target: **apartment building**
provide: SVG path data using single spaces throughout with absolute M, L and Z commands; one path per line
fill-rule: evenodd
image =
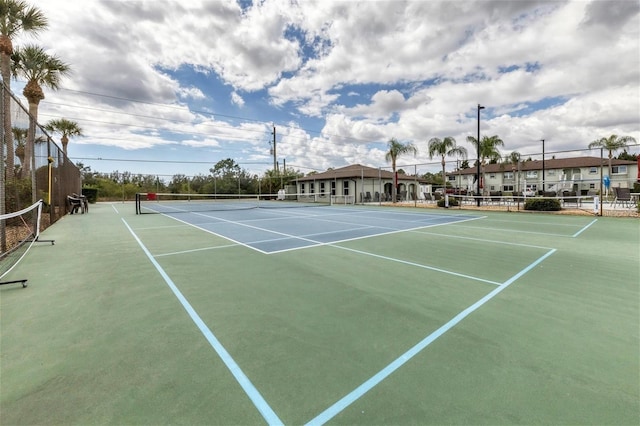
M 633 161 L 611 159 L 611 174 L 608 170 L 608 159 L 602 159 L 598 157 L 576 157 L 570 158 L 524 161 L 517 164 L 508 163 L 490 164 L 481 167 L 481 187 L 484 194 L 493 191 L 511 192 L 518 191 L 539 191 L 560 192 L 564 190 L 575 191 L 579 194 L 585 195 L 600 191 L 602 181 L 604 190 L 615 187 L 632 188 L 634 183 L 640 178 L 640 163 Z M 447 174 L 448 184 L 454 187 L 465 189 L 475 192 L 477 171 L 475 167 L 454 171 Z

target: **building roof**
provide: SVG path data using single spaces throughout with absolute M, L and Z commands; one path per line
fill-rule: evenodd
M 348 179 L 352 178 L 357 179 L 363 178 L 386 179 L 391 180 L 394 174 L 390 171 L 366 166 L 359 164 L 351 165 L 319 173 L 312 174 L 304 177 L 298 178 L 298 182 L 321 180 L 344 179 Z M 398 176 L 398 180 L 410 181 L 421 180 L 412 175 L 406 175 L 399 173 Z
M 298 178 L 298 182 L 340 179 L 360 179 L 360 178 L 392 180 L 394 174 L 390 171 L 358 164 L 354 164 L 343 167 Z M 608 166 L 608 158 L 601 159 L 600 157 L 572 157 L 574 158 L 546 159 L 544 163 L 546 170 L 555 169 L 559 169 L 593 167 Z M 482 166 L 482 173 L 502 173 L 508 171 L 512 171 L 512 163 L 489 164 Z M 520 171 L 538 170 L 542 170 L 542 160 L 532 160 L 520 162 Z M 457 171 L 448 173 L 448 174 L 475 175 L 477 171 L 475 166 Z M 425 181 L 422 178 L 398 173 L 398 181 Z M 637 161 L 611 159 L 611 165 L 622 165 L 635 166 Z
M 574 158 L 551 159 L 545 159 L 544 164 L 545 170 L 557 169 L 596 167 L 602 166 L 608 168 L 608 158 L 601 159 L 600 157 L 572 157 Z M 507 161 L 507 163 L 491 164 L 484 165 L 482 168 L 482 173 L 501 173 L 513 170 L 513 165 Z M 521 161 L 519 171 L 542 170 L 542 160 Z M 635 161 L 612 159 L 611 162 L 612 165 L 637 165 Z M 476 174 L 477 171 L 475 166 L 455 172 L 452 174 L 462 174 L 460 175 Z

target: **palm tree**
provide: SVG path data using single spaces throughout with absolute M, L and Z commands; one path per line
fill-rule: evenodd
M 388 142 L 389 151 L 385 154 L 385 159 L 388 163 L 390 161 L 392 165 L 394 184 L 392 190 L 392 202 L 395 203 L 396 201 L 397 188 L 396 169 L 396 161 L 398 156 L 406 154 L 411 153 L 415 156 L 417 153 L 417 148 L 413 144 L 409 142 L 405 144 L 398 141 L 394 138 L 391 138 Z
M 456 140 L 452 137 L 446 137 L 442 140 L 436 137 L 429 140 L 428 144 L 429 154 L 429 158 L 432 159 L 436 155 L 442 156 L 441 157 L 443 186 L 446 190 L 445 163 L 446 165 L 445 158 L 447 156 L 458 155 L 464 158 L 467 156 L 467 150 L 463 147 L 456 146 Z
M 12 39 L 22 31 L 34 35 L 47 27 L 48 23 L 46 17 L 38 8 L 31 6 L 21 0 L 0 0 L 0 73 L 7 92 L 3 99 L 5 113 L 3 117 L 4 135 L 5 139 L 0 146 L 0 158 L 4 158 L 4 146 L 7 147 L 6 157 L 7 173 L 7 178 L 12 178 L 14 174 L 14 145 L 10 140 L 12 133 L 11 116 L 10 112 L 11 104 L 10 90 L 11 68 L 11 57 L 14 52 Z M 0 198 L 4 199 L 4 192 Z
M 27 135 L 28 130 L 23 128 L 17 127 L 13 127 L 12 130 L 13 139 L 16 143 L 15 148 L 15 156 L 20 160 L 20 164 L 19 168 L 21 169 L 24 163 L 25 159 L 25 147 Z M 18 166 L 14 166 L 17 175 Z
M 54 133 L 59 133 L 62 135 L 61 140 L 62 145 L 64 154 L 67 155 L 67 148 L 69 140 L 69 136 L 83 136 L 82 130 L 76 122 L 71 121 L 64 118 L 51 120 L 44 126 L 47 131 Z
M 481 140 L 480 140 L 478 156 L 478 162 L 479 160 L 482 168 L 485 165 L 487 160 L 492 161 L 498 161 L 502 158 L 498 148 L 500 146 L 504 146 L 504 141 L 497 135 L 492 136 L 483 136 Z M 472 136 L 468 136 L 467 141 L 471 143 L 475 146 L 478 146 L 476 138 Z
M 61 78 L 70 72 L 69 66 L 56 56 L 47 54 L 44 49 L 38 46 L 33 45 L 29 45 L 15 50 L 13 57 L 14 61 L 12 70 L 14 75 L 23 77 L 28 81 L 24 88 L 23 93 L 29 104 L 29 128 L 25 153 L 26 159 L 24 170 L 25 175 L 28 176 L 31 162 L 35 166 L 33 155 L 34 144 L 39 102 L 45 98 L 42 86 L 54 89 L 58 89 Z
M 637 140 L 633 137 L 629 136 L 618 136 L 613 134 L 607 138 L 602 138 L 598 140 L 591 142 L 588 146 L 589 149 L 597 148 L 601 148 L 608 151 L 608 170 L 609 176 L 611 176 L 613 152 L 622 149 L 628 148 L 628 144 L 635 144 Z

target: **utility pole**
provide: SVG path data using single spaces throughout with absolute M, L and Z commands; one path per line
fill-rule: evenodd
M 277 159 L 276 148 L 276 129 L 274 124 L 273 129 L 273 169 L 275 174 L 277 171 L 277 162 L 276 157 Z
M 476 182 L 477 186 L 476 193 L 476 198 L 477 206 L 479 207 L 481 203 L 480 185 L 481 173 L 481 167 L 480 160 L 481 162 L 480 143 L 480 111 L 486 107 L 479 105 L 478 103 L 477 108 L 477 117 L 478 115 L 477 122 L 477 152 L 478 156 L 477 161 Z

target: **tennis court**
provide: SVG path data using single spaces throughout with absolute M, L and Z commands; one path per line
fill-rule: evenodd
M 55 240 L 55 245 L 36 244 L 9 277 L 28 276 L 29 286 L 0 287 L 2 330 L 2 424 L 568 424 L 637 424 L 640 417 L 640 345 L 639 286 L 640 228 L 636 219 L 540 214 L 360 206 L 324 206 L 315 208 L 225 210 L 136 215 L 133 203 L 93 205 L 89 214 L 68 216 L 45 231 L 41 237 Z

